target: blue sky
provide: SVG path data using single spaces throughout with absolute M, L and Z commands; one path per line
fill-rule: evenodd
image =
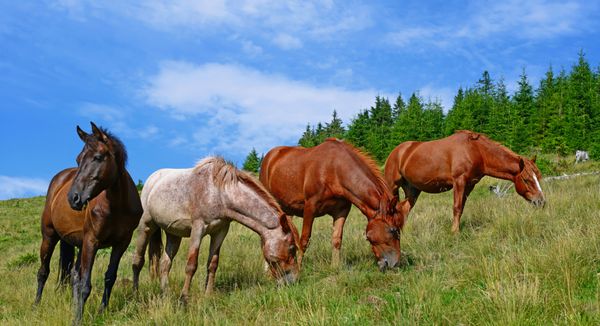
M 582 49 L 593 68 L 600 64 L 600 5 L 595 1 L 331 1 L 281 1 L 275 0 L 229 1 L 105 1 L 68 0 L 54 1 L 1 1 L 0 7 L 0 199 L 44 194 L 51 176 L 74 163 L 82 145 L 75 131 L 76 124 L 89 131 L 89 120 L 107 128 L 124 140 L 130 154 L 128 169 L 136 181 L 163 167 L 189 167 L 207 155 L 218 154 L 240 164 L 253 146 L 261 153 L 281 144 L 294 145 L 308 122 L 328 121 L 335 108 L 346 123 L 360 110 L 369 107 L 377 95 L 395 97 L 400 91 L 405 97 L 416 91 L 425 99 L 439 100 L 448 109 L 459 86 L 472 86 L 486 69 L 495 80 L 502 77 L 512 90 L 524 68 L 534 86 L 549 67 L 570 69 Z

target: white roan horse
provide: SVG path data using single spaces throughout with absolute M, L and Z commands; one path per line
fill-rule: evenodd
M 147 180 L 140 195 L 144 212 L 138 228 L 138 236 L 133 261 L 133 274 L 134 290 L 138 288 L 140 272 L 144 264 L 145 247 L 150 242 L 149 252 L 151 273 L 154 277 L 158 272 L 158 258 L 162 250 L 161 229 L 168 235 L 165 252 L 160 261 L 161 290 L 166 291 L 168 287 L 168 275 L 172 261 L 178 250 L 182 237 L 191 237 L 186 268 L 186 276 L 180 299 L 186 303 L 192 278 L 197 268 L 199 248 L 202 238 L 207 234 L 211 234 L 211 239 L 207 267 L 205 293 L 209 294 L 213 291 L 215 275 L 218 266 L 219 252 L 232 220 L 240 223 L 253 230 L 261 237 L 263 254 L 272 274 L 280 284 L 294 282 L 298 275 L 298 266 L 295 259 L 296 249 L 294 238 L 297 234 L 295 227 L 289 223 L 278 204 L 259 182 L 247 173 L 239 170 L 219 157 L 208 157 L 199 162 L 193 169 L 162 169 L 154 172 Z

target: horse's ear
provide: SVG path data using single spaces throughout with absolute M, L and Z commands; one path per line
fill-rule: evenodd
M 398 196 L 394 195 L 390 201 L 389 204 L 388 210 L 391 214 L 395 214 L 396 212 L 396 206 L 398 202 L 399 199 Z
M 525 167 L 525 162 L 521 156 L 519 159 L 519 169 L 522 171 Z
M 280 224 L 282 227 L 282 229 L 286 234 L 291 232 L 294 240 L 294 242 L 299 249 L 300 240 L 300 237 L 297 229 L 293 223 L 292 218 L 292 217 L 285 214 L 280 215 Z
M 107 136 L 101 129 L 96 126 L 94 122 L 90 122 L 90 123 L 92 127 L 93 134 L 101 141 L 105 143 L 108 141 L 108 137 Z
M 480 136 L 480 134 L 476 133 L 472 132 L 474 133 L 471 133 L 470 138 L 472 140 L 477 140 Z
M 537 154 L 535 154 L 530 160 L 534 163 L 535 163 L 537 158 Z
M 78 126 L 77 127 L 77 132 L 80 139 L 84 142 L 86 142 L 86 140 L 89 135 Z

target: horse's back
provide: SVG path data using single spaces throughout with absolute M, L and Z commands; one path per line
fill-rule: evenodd
M 432 141 L 418 142 L 406 142 L 399 145 L 395 150 L 395 157 L 397 161 L 397 169 L 401 177 L 417 188 L 426 192 L 434 193 L 446 191 L 452 187 L 454 176 L 462 174 L 471 168 L 472 164 L 476 163 L 479 154 L 471 145 L 468 141 L 469 134 L 465 133 L 459 132 L 448 137 Z
M 193 205 L 192 196 L 194 189 L 189 189 L 189 179 L 193 177 L 193 169 L 160 169 L 153 173 L 147 180 L 142 192 L 141 198 L 146 218 L 150 219 L 160 227 L 166 231 L 181 236 L 189 236 L 191 228 L 191 209 Z

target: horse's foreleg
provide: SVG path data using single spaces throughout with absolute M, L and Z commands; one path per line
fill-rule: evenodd
M 350 210 L 350 207 L 340 212 L 337 213 L 333 218 L 332 246 L 332 262 L 331 260 L 332 267 L 336 268 L 339 267 L 341 260 L 341 249 L 343 234 L 343 230 L 346 219 Z
M 464 208 L 467 198 L 473 187 L 467 186 L 465 182 L 460 180 L 454 182 L 453 186 L 454 188 L 454 196 L 453 215 L 453 219 L 452 232 L 456 233 L 459 232 L 460 226 L 460 221 Z
M 213 292 L 215 280 L 216 270 L 217 272 L 220 250 L 220 249 L 224 239 L 228 232 L 229 228 L 229 222 L 228 224 L 214 234 L 211 235 L 211 239 L 208 259 L 207 264 L 207 274 L 205 286 L 205 295 L 209 295 Z
M 49 266 L 54 249 L 59 240 L 59 238 L 53 230 L 43 233 L 42 243 L 40 247 L 40 255 L 41 265 L 39 269 L 37 274 L 38 286 L 36 297 L 34 304 L 36 305 L 39 304 L 45 284 L 49 275 L 50 270 Z
M 84 238 L 81 251 L 81 256 L 79 272 L 74 288 L 74 293 L 78 294 L 74 297 L 75 309 L 75 317 L 74 324 L 81 324 L 85 303 L 87 300 L 91 291 L 91 274 L 96 254 L 98 249 L 98 245 L 96 239 L 88 239 Z
M 168 276 L 172 265 L 172 261 L 176 255 L 180 246 L 181 238 L 177 236 L 167 233 L 166 238 L 166 242 L 165 251 L 161 259 L 160 264 L 160 279 L 161 289 L 164 294 L 168 291 Z
M 108 305 L 112 290 L 113 287 L 116 280 L 118 267 L 120 262 L 121 257 L 127 248 L 129 241 L 127 241 L 120 244 L 113 246 L 111 253 L 109 264 L 106 272 L 104 282 L 105 284 L 100 311 L 101 314 Z
M 201 242 L 202 238 L 204 235 L 206 227 L 203 222 L 198 220 L 193 223 L 190 237 L 190 241 L 187 262 L 186 269 L 185 267 L 186 276 L 180 297 L 180 302 L 186 306 L 188 300 L 189 290 L 191 283 L 193 277 L 197 269 L 198 261 L 199 249 Z

